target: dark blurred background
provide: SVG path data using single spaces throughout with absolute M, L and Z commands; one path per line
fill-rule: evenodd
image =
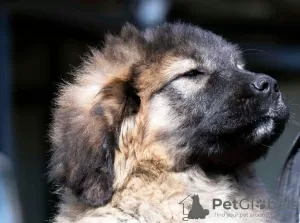
M 300 31 L 300 0 L 209 0 L 205 1 L 189 0 L 126 0 L 122 1 L 88 0 L 46 0 L 42 1 L 34 0 L 0 0 L 0 152 L 5 155 L 0 155 L 0 223 L 39 223 L 50 219 L 55 211 L 57 199 L 52 193 L 54 188 L 46 181 L 46 169 L 49 158 L 49 147 L 47 133 L 51 119 L 51 103 L 60 80 L 69 80 L 68 73 L 79 64 L 83 55 L 89 50 L 89 46 L 101 46 L 105 33 L 117 33 L 125 22 L 130 22 L 141 28 L 153 26 L 165 21 L 178 21 L 189 22 L 211 30 L 231 41 L 240 44 L 247 61 L 247 68 L 253 71 L 266 73 L 278 79 L 280 87 L 286 96 L 292 113 L 291 119 L 283 135 L 265 159 L 261 160 L 257 165 L 258 173 L 272 194 L 276 196 L 278 178 L 292 142 L 300 128 Z

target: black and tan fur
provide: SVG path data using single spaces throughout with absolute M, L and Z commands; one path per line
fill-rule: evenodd
M 255 74 L 243 68 L 243 62 L 238 48 L 212 33 L 191 25 L 181 24 L 166 24 L 142 32 L 129 25 L 125 26 L 118 37 L 108 35 L 103 50 L 94 50 L 74 75 L 74 82 L 62 86 L 57 98 L 51 134 L 53 153 L 50 165 L 50 177 L 59 186 L 62 199 L 54 223 L 133 222 L 182 222 L 182 208 L 179 202 L 187 195 L 198 194 L 202 204 L 206 209 L 210 209 L 213 197 L 228 200 L 257 197 L 264 198 L 269 197 L 256 177 L 250 164 L 268 151 L 264 145 L 270 145 L 278 138 L 288 117 L 288 112 L 275 81 L 266 75 Z M 256 210 L 248 212 L 266 214 L 257 217 L 228 219 L 216 218 L 212 209 L 209 216 L 200 222 L 277 222 L 269 210 Z M 268 93 L 256 92 L 251 83 L 258 78 L 265 78 L 269 85 Z M 229 213 L 241 213 L 241 210 L 225 210 Z

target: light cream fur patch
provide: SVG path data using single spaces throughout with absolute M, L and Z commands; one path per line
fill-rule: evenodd
M 191 222 L 216 223 L 276 223 L 273 217 L 272 210 L 255 208 L 246 210 L 232 208 L 227 210 L 220 208 L 212 209 L 212 199 L 220 199 L 223 201 L 228 201 L 255 198 L 265 200 L 269 199 L 261 184 L 251 175 L 247 176 L 247 170 L 240 172 L 240 177 L 247 181 L 247 185 L 238 185 L 231 177 L 225 176 L 221 176 L 213 181 L 207 178 L 203 172 L 196 169 L 192 169 L 185 172 L 177 173 L 167 172 L 162 174 L 153 181 L 147 181 L 138 176 L 132 176 L 125 187 L 116 191 L 112 201 L 104 207 L 94 208 L 89 207 L 83 208 L 74 198 L 70 200 L 70 194 L 67 202 L 60 205 L 60 213 L 53 222 L 61 223 L 119 222 L 168 223 L 173 223 L 186 222 L 182 219 L 187 216 L 183 212 L 183 208 L 180 202 L 189 195 L 198 194 L 202 207 L 209 210 L 209 215 L 204 219 L 197 220 L 189 219 L 189 222 Z M 224 214 L 225 217 L 219 216 Z M 189 211 L 185 209 L 185 213 Z

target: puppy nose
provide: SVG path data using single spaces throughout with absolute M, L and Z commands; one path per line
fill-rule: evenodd
M 278 92 L 278 84 L 276 80 L 266 75 L 259 75 L 251 85 L 253 90 L 257 92 L 258 93 L 265 93 L 265 94 L 273 92 Z

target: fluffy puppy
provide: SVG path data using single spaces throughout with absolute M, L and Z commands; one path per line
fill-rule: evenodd
M 50 178 L 59 186 L 62 199 L 54 223 L 131 222 L 182 222 L 184 215 L 180 201 L 189 195 L 198 194 L 203 209 L 208 209 L 209 215 L 200 222 L 277 222 L 270 210 L 213 207 L 213 199 L 227 201 L 258 198 L 267 199 L 267 194 L 256 177 L 251 167 L 251 163 L 267 153 L 268 148 L 280 135 L 288 118 L 288 110 L 275 80 L 267 75 L 254 73 L 244 69 L 244 63 L 238 48 L 213 33 L 192 25 L 182 24 L 164 24 L 158 27 L 141 31 L 129 25 L 124 26 L 119 37 L 107 36 L 103 50 L 94 50 L 75 73 L 75 82 L 63 85 L 58 94 L 51 134 L 53 153 L 50 165 Z M 220 213 L 227 216 L 220 217 Z

